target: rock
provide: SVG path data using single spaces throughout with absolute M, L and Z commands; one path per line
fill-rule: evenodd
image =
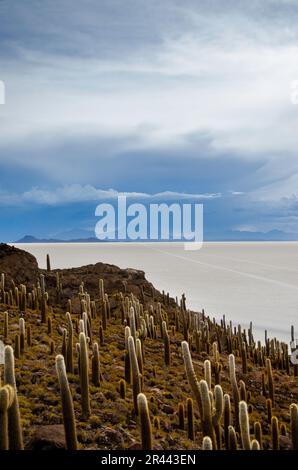
M 39 274 L 38 264 L 34 256 L 16 247 L 1 243 L 0 246 L 0 273 L 5 273 L 5 282 L 6 288 L 12 288 L 12 279 L 17 285 L 22 283 L 31 287 L 35 284 Z
M 100 448 L 110 450 L 123 449 L 124 447 L 124 443 L 123 439 L 122 434 L 121 432 L 115 429 L 113 429 L 109 427 L 103 427 L 103 428 L 99 430 L 96 434 L 95 439 L 97 443 Z
M 64 426 L 59 424 L 60 425 L 44 425 L 36 427 L 35 432 L 28 446 L 28 450 L 53 450 L 66 449 L 65 440 Z

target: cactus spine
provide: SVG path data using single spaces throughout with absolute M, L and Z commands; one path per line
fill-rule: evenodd
M 64 358 L 61 354 L 56 357 L 56 368 L 60 389 L 62 405 L 63 418 L 65 434 L 66 446 L 68 450 L 76 450 L 78 445 L 77 440 L 74 409 L 73 401 L 67 377 Z
M 24 446 L 19 407 L 17 393 L 15 376 L 14 359 L 14 354 L 13 350 L 10 346 L 6 346 L 4 350 L 4 383 L 10 385 L 14 390 L 14 397 L 11 405 L 8 410 L 9 443 L 10 450 L 23 450 Z
M 141 431 L 142 449 L 145 450 L 152 450 L 152 429 L 149 412 L 147 400 L 146 396 L 142 393 L 138 393 L 137 400 L 138 411 L 140 418 L 141 427 Z

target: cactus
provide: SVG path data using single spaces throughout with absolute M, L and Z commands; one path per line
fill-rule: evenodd
M 152 450 L 152 429 L 149 412 L 147 400 L 146 396 L 142 393 L 138 393 L 137 399 L 138 413 L 140 417 L 141 429 L 142 450 Z M 134 338 L 130 337 L 132 340 Z
M 121 379 L 120 378 L 119 385 L 119 390 L 121 398 L 124 399 L 126 398 L 126 384 L 125 380 Z
M 51 268 L 50 257 L 48 253 L 46 256 L 46 261 L 47 271 L 50 272 L 51 270 Z
M 202 444 L 202 450 L 212 451 L 211 450 L 213 449 L 212 442 L 212 441 L 209 436 L 204 436 Z
M 0 388 L 0 450 L 9 450 L 9 440 L 8 419 L 8 411 L 13 402 L 14 396 L 14 390 L 10 385 L 6 385 Z
M 4 313 L 4 340 L 6 341 L 8 338 L 8 324 L 9 318 L 8 313 L 6 310 Z
M 17 333 L 15 336 L 15 338 L 14 353 L 14 357 L 18 359 L 20 358 L 20 337 Z
M 66 349 L 66 371 L 73 374 L 74 370 L 73 353 L 73 326 L 71 318 L 71 315 L 68 311 L 66 314 L 67 327 L 68 335 Z
M 141 391 L 141 384 L 139 368 L 135 349 L 135 345 L 134 340 L 132 336 L 128 336 L 128 347 L 130 362 L 130 366 L 132 377 L 133 388 L 133 392 L 134 408 L 136 415 L 138 414 L 138 403 L 137 398 Z
M 164 361 L 166 366 L 170 366 L 171 362 L 170 345 L 170 340 L 167 328 L 167 325 L 165 321 L 163 321 L 162 324 L 162 334 L 164 342 Z
M 257 440 L 260 446 L 261 451 L 263 447 L 263 445 L 262 430 L 261 425 L 259 421 L 256 421 L 254 424 L 254 432 L 255 440 Z
M 182 341 L 181 345 L 182 347 L 182 354 L 184 362 L 187 378 L 193 394 L 196 400 L 198 405 L 199 411 L 201 418 L 203 415 L 203 407 L 201 398 L 199 382 L 198 382 L 194 369 L 187 341 Z
M 194 427 L 194 417 L 193 402 L 192 398 L 188 398 L 186 402 L 187 414 L 187 425 L 188 435 L 188 439 L 193 440 L 194 440 L 195 436 Z
M 260 446 L 259 442 L 255 439 L 254 438 L 251 442 L 251 450 L 253 451 L 260 450 Z
M 23 437 L 22 430 L 19 407 L 17 393 L 15 376 L 14 359 L 14 354 L 13 350 L 10 346 L 6 346 L 4 350 L 4 383 L 10 385 L 14 390 L 14 397 L 11 405 L 8 410 L 9 443 L 10 450 L 23 450 Z
M 269 396 L 272 402 L 272 407 L 276 406 L 275 405 L 275 398 L 274 383 L 272 370 L 270 358 L 266 358 L 266 366 L 268 378 L 268 384 Z
M 238 449 L 237 438 L 237 436 L 234 428 L 231 424 L 228 428 L 228 446 L 229 450 L 233 451 Z
M 211 390 L 211 364 L 210 360 L 205 360 L 204 363 L 204 376 L 205 380 L 207 383 L 209 390 Z
M 278 450 L 280 449 L 279 434 L 279 425 L 278 420 L 276 416 L 272 416 L 271 423 L 271 427 L 272 445 L 272 449 L 274 450 Z
M 19 326 L 20 344 L 20 353 L 22 354 L 25 350 L 25 323 L 24 318 L 20 318 L 19 322 Z
M 229 367 L 230 381 L 231 383 L 233 396 L 235 413 L 235 419 L 236 425 L 238 428 L 239 422 L 239 409 L 240 395 L 237 383 L 236 376 L 235 361 L 235 357 L 233 354 L 229 354 Z
M 93 345 L 92 365 L 92 381 L 95 386 L 99 386 L 100 384 L 100 366 L 99 351 L 98 344 L 96 341 Z
M 225 394 L 224 397 L 224 436 L 226 449 L 230 448 L 229 447 L 229 430 L 228 430 L 231 423 L 231 413 L 230 396 L 227 394 Z
M 64 327 L 63 329 L 63 333 L 62 342 L 61 353 L 63 356 L 66 362 L 67 346 L 67 331 Z
M 205 380 L 201 380 L 199 386 L 200 384 L 200 392 L 202 404 L 202 424 L 203 436 L 208 436 L 211 438 L 213 447 L 215 449 L 217 449 L 216 440 L 214 429 L 212 421 L 212 410 L 210 398 L 208 385 Z
M 243 401 L 247 402 L 247 395 L 246 388 L 245 384 L 243 380 L 240 380 L 239 383 L 239 387 L 240 399 Z
M 266 401 L 267 417 L 268 423 L 271 423 L 272 413 L 272 403 L 271 399 L 267 399 Z
M 178 406 L 178 413 L 179 425 L 179 429 L 184 430 L 185 428 L 185 410 L 184 405 L 181 401 Z
M 136 341 L 135 346 L 136 344 L 136 352 L 139 368 L 140 373 L 141 377 L 142 380 L 143 378 L 143 368 L 144 370 L 143 364 L 143 360 L 142 347 L 141 340 L 138 338 Z
M 242 401 L 240 401 L 239 406 L 239 420 L 241 436 L 242 448 L 245 450 L 250 450 L 251 448 L 249 421 L 249 420 L 246 402 Z
M 290 407 L 291 427 L 292 446 L 293 450 L 298 450 L 298 405 L 296 404 L 291 404 Z
M 76 450 L 78 445 L 77 440 L 74 409 L 72 396 L 71 393 L 67 377 L 64 359 L 63 355 L 56 355 L 56 370 L 59 382 L 62 405 L 63 418 L 65 434 L 66 446 L 67 450 Z
M 80 367 L 80 380 L 81 398 L 81 402 L 82 414 L 84 418 L 89 418 L 91 411 L 90 407 L 89 384 L 89 367 L 88 352 L 86 338 L 85 334 L 82 331 L 79 336 L 80 353 L 79 357 Z
M 222 441 L 221 436 L 222 432 L 221 427 L 221 420 L 224 406 L 223 393 L 222 389 L 220 385 L 216 385 L 214 389 L 215 405 L 215 411 L 212 420 L 213 425 L 216 437 L 217 447 L 220 450 L 222 446 Z

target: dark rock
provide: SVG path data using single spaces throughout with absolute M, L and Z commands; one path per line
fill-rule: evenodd
M 53 450 L 66 449 L 65 440 L 64 426 L 59 424 L 59 425 L 55 424 L 53 425 L 44 425 L 36 427 L 35 432 L 31 440 L 28 445 L 28 450 Z
M 33 284 L 35 284 L 39 274 L 38 264 L 34 256 L 24 251 L 13 246 L 1 243 L 0 246 L 0 272 L 5 274 L 5 281 L 7 289 L 12 287 L 12 279 L 17 285 L 22 283 L 27 285 L 31 288 Z

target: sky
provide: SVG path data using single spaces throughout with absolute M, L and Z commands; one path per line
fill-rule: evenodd
M 204 204 L 205 232 L 224 239 L 229 233 L 267 232 L 278 230 L 298 237 L 298 106 L 295 102 L 295 83 L 298 79 L 298 2 L 294 0 L 183 0 L 46 0 L 0 0 L 0 80 L 5 84 L 5 104 L 0 104 L 0 241 L 14 241 L 27 234 L 45 238 L 85 233 L 93 235 L 96 222 L 95 209 L 98 203 L 125 191 L 133 199 L 140 193 L 149 199 L 158 193 L 161 200 L 181 200 L 188 193 Z

